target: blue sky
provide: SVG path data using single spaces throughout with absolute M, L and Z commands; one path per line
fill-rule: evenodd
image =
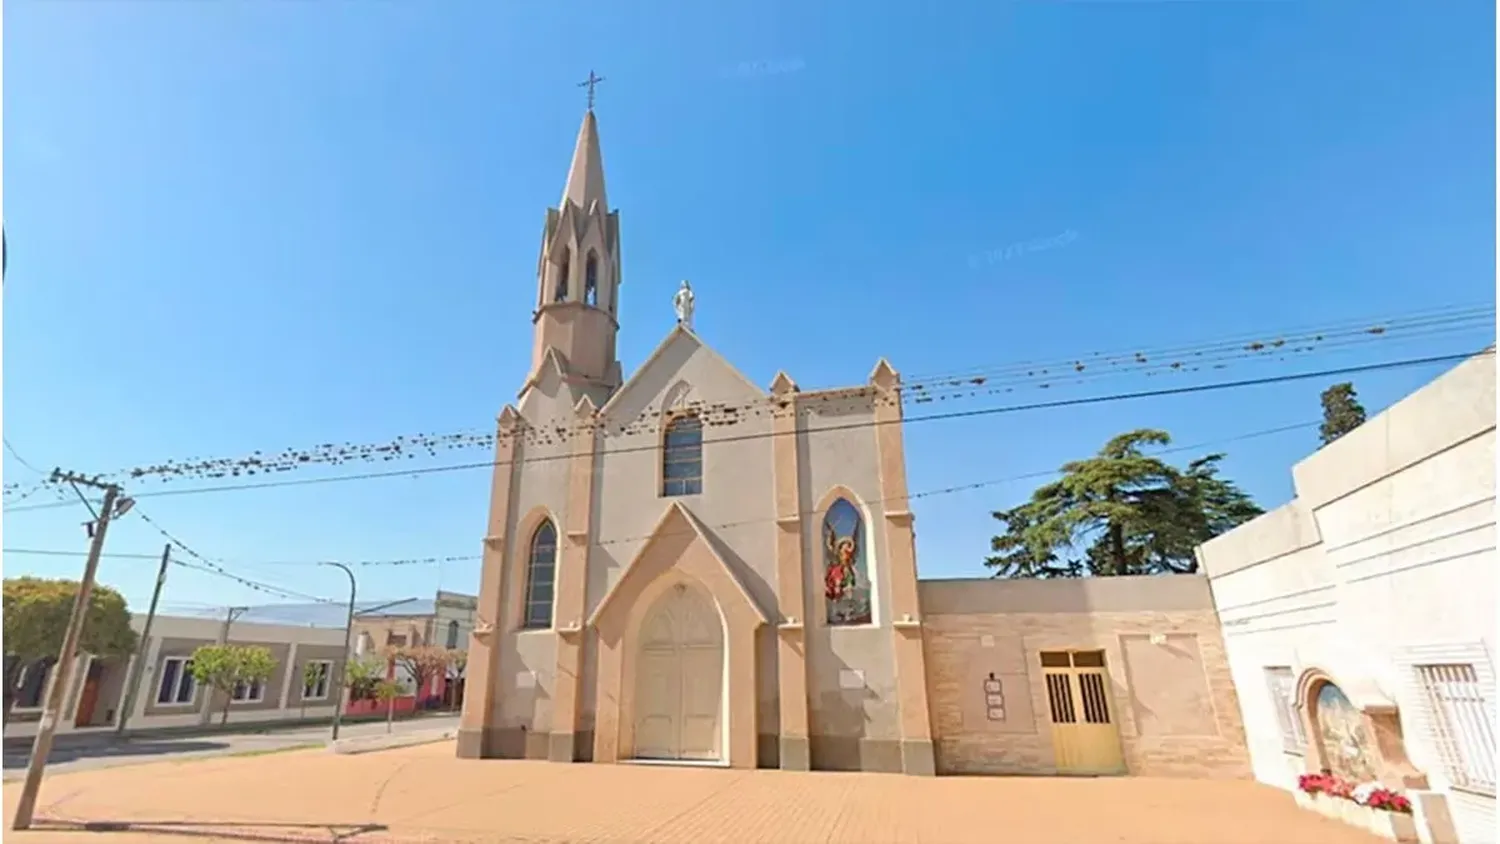
M 625 268 L 620 355 L 629 371 L 671 327 L 670 295 L 682 277 L 696 284 L 698 333 L 762 385 L 783 368 L 806 387 L 861 382 L 882 354 L 908 375 L 1218 340 L 1495 299 L 1494 10 L 1487 2 L 947 2 L 941 5 L 778 0 L 567 5 L 487 2 L 10 2 L 4 26 L 4 218 L 12 254 L 4 292 L 4 435 L 29 463 L 88 471 L 331 442 L 376 442 L 404 433 L 488 428 L 525 377 L 540 222 L 559 196 L 584 103 L 576 81 L 601 71 L 598 111 L 611 199 L 621 209 Z M 337 571 L 256 562 L 477 555 L 487 507 L 488 472 L 470 471 L 292 488 L 152 498 L 161 483 L 137 482 L 141 510 L 205 555 L 236 561 L 235 572 L 312 594 L 338 597 L 346 587 Z M 917 492 L 1036 472 L 1091 453 L 1114 432 L 1152 425 L 1194 444 L 1318 418 L 1316 382 L 920 424 L 907 429 L 910 486 Z M 1485 329 L 1233 366 L 1215 375 L 1130 375 L 951 403 L 954 409 L 1172 386 L 1470 350 L 1494 336 Z M 994 510 L 1025 498 L 1034 479 L 918 501 L 919 564 L 924 576 L 980 575 Z M 1289 467 L 1316 443 L 1311 430 L 1230 443 L 1226 471 L 1269 507 L 1290 497 Z M 362 570 L 363 594 L 391 598 L 477 588 L 478 562 Z M 74 507 L 6 513 L 6 547 L 83 549 L 82 509 Z M 218 577 L 177 568 L 164 598 L 174 608 L 266 600 Z M 1374 411 L 1439 373 L 1441 367 L 1359 375 L 1355 386 Z M 150 561 L 106 559 L 100 577 L 143 606 L 154 574 Z M 110 552 L 159 553 L 161 536 L 129 517 L 110 531 Z M 5 555 L 5 574 L 77 575 L 80 559 Z M 390 468 L 356 463 L 298 473 L 308 477 Z M 7 453 L 6 483 L 36 477 Z M 412 466 L 485 459 L 469 450 Z M 1052 249 L 1006 249 L 1052 237 Z

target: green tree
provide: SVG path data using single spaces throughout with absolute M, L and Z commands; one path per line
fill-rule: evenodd
M 1357 399 L 1355 389 L 1350 381 L 1329 386 L 1320 397 L 1324 417 L 1319 430 L 1321 443 L 1325 446 L 1363 424 L 1367 419 L 1365 409 Z
M 428 694 L 433 680 L 446 675 L 450 667 L 454 665 L 461 651 L 431 646 L 394 646 L 386 649 L 386 656 L 412 677 L 415 687 L 415 694 L 420 704 L 424 695 Z
M 402 695 L 402 685 L 394 680 L 379 680 L 374 687 L 374 698 L 386 706 L 387 716 L 387 729 L 388 733 L 392 732 L 394 716 L 394 700 Z
M 1196 572 L 1195 547 L 1261 514 L 1262 510 L 1237 486 L 1218 475 L 1222 454 L 1212 454 L 1192 461 L 1183 470 L 1144 452 L 1145 447 L 1169 445 L 1170 437 L 1164 430 L 1142 429 L 1115 436 L 1093 457 L 1063 464 L 1060 478 L 1037 489 L 1025 504 L 992 514 L 1005 530 L 991 539 L 991 555 L 984 562 L 999 577 L 1071 577 Z
M 8 722 L 23 667 L 41 662 L 49 668 L 58 657 L 80 585 L 77 581 L 21 577 L 4 579 L 3 585 L 4 700 L 3 705 L 4 721 Z M 90 591 L 89 607 L 80 642 L 80 651 L 102 658 L 127 658 L 136 651 L 138 635 L 130 626 L 130 615 L 123 595 L 110 587 L 96 584 Z
M 194 651 L 191 660 L 191 672 L 198 684 L 216 691 L 222 700 L 221 724 L 226 724 L 235 690 L 242 685 L 264 684 L 275 670 L 276 662 L 269 649 L 259 646 L 226 644 L 202 645 Z
M 346 662 L 345 677 L 345 686 L 349 691 L 350 702 L 376 699 L 376 687 L 384 678 L 386 667 L 385 663 L 365 658 L 351 659 Z
M 314 661 L 305 662 L 302 677 L 302 688 L 298 696 L 300 705 L 299 718 L 305 718 L 307 699 L 307 690 L 315 687 L 322 678 L 326 663 Z M 331 671 L 331 665 L 327 669 Z M 328 678 L 330 682 L 332 678 Z

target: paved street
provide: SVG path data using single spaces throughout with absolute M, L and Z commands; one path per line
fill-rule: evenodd
M 105 742 L 82 745 L 54 747 L 48 769 L 49 775 L 150 762 L 266 753 L 327 743 L 331 727 L 323 726 L 255 733 L 149 738 L 136 739 L 124 744 Z M 396 734 L 457 729 L 458 715 L 440 715 L 395 721 L 392 727 Z M 28 745 L 24 750 L 6 748 L 4 755 L 4 780 L 8 782 L 23 778 L 30 754 Z M 387 726 L 384 722 L 364 722 L 343 725 L 340 732 L 341 738 L 385 735 Z
M 698 844 L 702 842 L 848 844 L 938 842 L 942 844 L 1080 844 L 1379 844 L 1370 834 L 1297 808 L 1289 795 L 1254 783 L 1146 778 L 909 777 L 871 774 L 795 773 L 636 765 L 564 765 L 542 762 L 456 760 L 452 741 L 360 755 L 340 755 L 318 750 L 80 772 L 47 780 L 37 811 L 48 827 L 17 835 L 8 831 L 19 784 L 3 787 L 8 835 L 17 842 L 172 842 L 213 840 L 414 844 L 420 842 L 515 844 Z

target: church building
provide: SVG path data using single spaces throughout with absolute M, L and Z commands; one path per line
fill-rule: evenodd
M 470 758 L 533 758 L 561 762 L 629 762 L 891 772 L 1125 773 L 1246 776 L 1249 761 L 1207 582 L 1194 576 L 1073 581 L 918 581 L 905 463 L 899 374 L 883 359 L 849 387 L 805 392 L 785 370 L 763 387 L 749 380 L 693 331 L 693 293 L 685 282 L 674 300 L 678 319 L 648 358 L 627 377 L 616 357 L 622 275 L 620 214 L 608 201 L 598 124 L 591 107 L 583 119 L 560 202 L 547 211 L 536 270 L 532 363 L 515 402 L 501 411 L 477 613 L 470 650 L 458 755 Z

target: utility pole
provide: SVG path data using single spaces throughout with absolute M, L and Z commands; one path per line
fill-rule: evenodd
M 54 677 L 49 687 L 34 743 L 25 780 L 14 817 L 13 830 L 22 831 L 30 829 L 44 773 L 69 684 L 70 677 L 90 605 L 91 596 L 108 526 L 112 518 L 123 515 L 133 504 L 132 499 L 121 497 L 120 486 L 55 468 L 50 479 L 56 483 L 68 482 L 77 493 L 80 484 L 104 491 L 103 506 L 90 526 L 91 542 L 85 567 L 63 642 Z
M 116 737 L 124 735 L 128 719 L 136 703 L 149 649 L 150 636 L 160 597 L 164 586 L 170 561 L 172 545 L 168 542 L 164 548 L 156 581 L 148 612 L 140 637 L 137 654 L 127 683 L 125 700 L 116 720 Z
M 251 607 L 245 606 L 227 607 L 226 619 L 221 629 L 217 644 L 222 645 L 227 644 L 231 628 L 234 621 L 240 616 L 249 611 Z
M 229 636 L 233 622 L 241 615 L 249 611 L 252 607 L 244 606 L 232 606 L 227 608 L 226 616 L 216 643 L 221 646 L 228 644 Z M 214 713 L 214 689 L 205 689 L 205 703 L 200 718 L 200 723 L 204 725 L 211 723 Z
M 343 712 L 346 707 L 346 682 L 348 663 L 351 657 L 351 648 L 352 632 L 356 615 L 355 609 L 357 589 L 357 582 L 353 571 L 349 566 L 335 562 L 326 562 L 321 564 L 340 569 L 347 575 L 350 585 L 350 591 L 343 652 L 343 658 L 339 665 L 337 676 L 338 683 L 334 697 L 336 706 L 332 721 L 331 741 L 338 741 Z

